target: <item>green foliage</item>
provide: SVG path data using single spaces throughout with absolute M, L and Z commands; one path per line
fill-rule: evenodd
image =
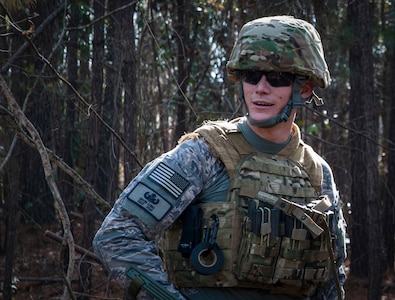
M 313 134 L 314 135 L 319 136 L 320 131 L 319 130 L 318 126 L 316 124 L 312 124 L 308 127 L 307 131 L 309 134 Z

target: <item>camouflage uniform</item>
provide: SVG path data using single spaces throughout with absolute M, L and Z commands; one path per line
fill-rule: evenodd
M 131 283 L 125 276 L 125 271 L 131 264 L 139 266 L 156 280 L 173 289 L 167 279 L 167 274 L 161 269 L 162 261 L 158 253 L 158 249 L 154 239 L 178 218 L 183 210 L 189 205 L 206 194 L 216 194 L 213 201 L 226 198 L 229 185 L 229 179 L 225 168 L 221 161 L 211 154 L 208 144 L 202 139 L 185 141 L 169 152 L 164 154 L 147 165 L 122 193 L 96 235 L 94 241 L 95 250 L 120 284 L 125 288 Z M 154 228 L 150 228 L 132 215 L 129 211 L 124 208 L 124 203 L 128 201 L 127 195 L 160 164 L 165 164 L 186 178 L 189 183 L 177 203 Z M 332 199 L 337 221 L 333 223 L 332 231 L 336 233 L 337 239 L 336 255 L 340 278 L 343 284 L 345 277 L 341 265 L 345 257 L 344 235 L 345 237 L 344 221 L 341 211 L 341 205 L 331 171 L 326 162 L 322 159 L 323 175 L 322 191 Z M 323 296 L 316 299 L 334 299 L 337 290 L 332 280 L 317 292 Z M 193 293 L 189 289 L 186 293 Z
M 182 294 L 169 282 L 168 275 L 162 268 L 162 261 L 157 244 L 157 238 L 173 224 L 187 207 L 194 203 L 212 201 L 225 201 L 230 185 L 230 180 L 224 164 L 213 152 L 207 142 L 201 138 L 185 140 L 172 150 L 162 155 L 148 164 L 143 169 L 129 184 L 122 193 L 95 236 L 93 242 L 94 250 L 122 287 L 127 288 L 131 282 L 124 273 L 130 265 L 137 266 L 181 299 L 247 299 L 294 299 L 284 295 L 263 295 L 260 290 L 233 288 L 185 288 L 181 290 Z M 261 31 L 263 25 L 257 22 L 250 32 L 248 26 L 244 30 L 252 34 L 240 33 L 239 41 L 244 38 L 248 43 L 237 42 L 228 64 L 228 75 L 231 81 L 235 82 L 239 80 L 238 70 L 246 69 L 254 67 L 263 70 L 277 70 L 290 72 L 309 77 L 317 86 L 326 87 L 329 83 L 329 73 L 325 64 L 318 58 L 309 65 L 304 65 L 303 56 L 323 58 L 321 44 L 304 46 L 307 48 L 314 48 L 311 53 L 296 52 L 286 47 L 281 50 L 284 59 L 276 55 L 275 47 L 271 51 L 265 52 L 268 47 L 255 48 L 254 40 L 264 40 L 274 44 L 279 43 L 270 35 L 265 37 Z M 321 192 L 328 195 L 331 200 L 334 213 L 331 231 L 336 238 L 335 255 L 340 283 L 343 286 L 345 276 L 342 264 L 346 256 L 345 243 L 345 223 L 341 209 L 341 204 L 331 170 L 326 162 L 320 157 L 323 176 Z M 311 299 L 337 299 L 336 287 L 333 278 L 319 288 Z M 278 152 L 285 146 L 266 142 L 266 146 L 271 146 L 272 154 Z M 296 29 L 307 25 L 298 19 L 286 20 L 287 25 L 296 23 Z M 314 35 L 315 31 L 308 27 L 308 31 L 314 33 L 308 38 L 319 42 L 319 35 Z M 139 299 L 150 299 L 146 292 L 139 292 Z M 276 35 L 288 35 L 282 28 Z M 245 124 L 247 118 L 242 118 L 239 124 Z M 293 97 L 294 105 L 298 104 L 298 98 Z M 243 61 L 242 57 L 251 57 Z M 301 41 L 292 40 L 296 44 Z M 251 66 L 251 60 L 256 62 Z M 265 152 L 264 148 L 257 150 Z M 278 17 L 274 17 L 276 23 Z M 282 17 L 278 18 L 283 22 Z

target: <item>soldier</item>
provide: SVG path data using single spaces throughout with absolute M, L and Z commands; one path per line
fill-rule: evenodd
M 299 127 L 294 123 L 297 110 L 306 102 L 315 101 L 319 106 L 323 101 L 314 93 L 314 87 L 326 88 L 330 82 L 330 75 L 324 57 L 320 36 L 310 23 L 288 16 L 262 17 L 245 24 L 241 30 L 227 64 L 228 79 L 238 86 L 246 115 L 235 120 L 208 122 L 180 139 L 178 146 L 149 163 L 130 183 L 122 193 L 95 236 L 93 243 L 96 252 L 123 288 L 129 288 L 130 297 L 140 299 L 153 299 L 133 276 L 126 276 L 125 272 L 132 266 L 143 272 L 178 299 L 344 299 L 345 274 L 342 265 L 346 256 L 345 245 L 345 222 L 341 211 L 342 207 L 330 167 L 316 152 L 301 139 Z

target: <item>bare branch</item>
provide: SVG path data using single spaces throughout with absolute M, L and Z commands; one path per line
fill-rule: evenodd
M 33 40 L 38 36 L 51 24 L 58 14 L 64 10 L 65 9 L 64 5 L 61 5 L 47 17 L 45 21 L 31 34 L 30 39 Z M 29 41 L 25 41 L 25 42 L 4 64 L 1 68 L 1 73 L 4 74 L 8 69 L 13 62 L 20 57 L 22 53 L 26 50 L 29 45 Z
M 0 75 L 0 90 L 7 100 L 10 112 L 16 117 L 20 125 L 24 127 L 29 134 L 39 154 L 41 159 L 46 181 L 49 187 L 55 201 L 54 202 L 55 207 L 58 212 L 58 215 L 61 221 L 64 233 L 64 239 L 67 243 L 69 250 L 69 261 L 65 281 L 70 282 L 73 274 L 75 258 L 74 239 L 71 231 L 70 222 L 65 206 L 60 194 L 54 178 L 54 172 L 48 154 L 41 138 L 37 130 L 25 115 L 16 101 L 12 93 L 2 75 Z M 70 299 L 69 291 L 64 289 L 63 299 Z
M 87 116 L 90 116 L 91 111 L 95 117 L 112 133 L 121 144 L 134 158 L 141 168 L 144 166 L 137 157 L 136 155 L 128 146 L 118 133 L 109 125 L 93 107 L 93 105 L 87 102 L 82 96 L 69 81 L 56 71 L 56 70 L 48 60 L 42 55 L 34 44 L 29 37 L 25 37 L 30 43 L 32 47 L 37 55 L 54 73 L 58 79 L 59 79 L 69 87 L 77 97 L 88 109 Z
M 15 147 L 17 140 L 17 135 L 15 135 L 12 141 L 7 154 L 5 158 L 0 165 L 0 173 L 2 172 L 5 166 L 11 157 L 13 151 Z
M 108 213 L 110 211 L 111 207 L 108 202 L 105 201 L 87 181 L 86 181 L 71 167 L 61 158 L 58 156 L 51 150 L 45 147 L 46 152 L 48 153 L 49 159 L 59 167 L 63 171 L 72 178 L 77 185 L 84 190 L 84 192 L 88 195 L 94 200 L 96 204 L 104 213 Z M 20 138 L 28 145 L 34 148 L 35 146 L 33 140 L 29 137 L 21 130 L 19 133 Z
M 102 262 L 98 256 L 94 253 L 76 244 L 75 247 L 76 252 L 82 254 L 96 262 L 102 264 Z M 61 243 L 63 239 L 62 238 L 62 237 L 55 233 L 49 230 L 46 230 L 44 235 L 59 243 Z
M 144 166 L 142 162 L 141 163 L 135 153 L 131 150 L 122 138 L 101 116 L 98 112 L 94 109 L 92 104 L 88 103 L 69 81 L 56 71 L 56 70 L 49 61 L 39 51 L 33 42 L 34 38 L 44 30 L 53 20 L 59 13 L 63 11 L 65 7 L 62 5 L 55 11 L 39 26 L 37 30 L 30 35 L 22 35 L 25 37 L 26 41 L 10 59 L 2 66 L 1 71 L 2 74 L 7 71 L 12 62 L 16 60 L 26 49 L 29 43 L 33 49 L 38 57 L 51 69 L 55 76 L 68 86 L 76 96 L 88 109 L 86 113 L 89 117 L 91 112 L 111 133 L 120 143 L 132 156 L 136 161 L 141 168 Z M 22 33 L 24 32 L 13 21 L 10 16 L 10 25 L 18 31 Z M 118 9 L 118 10 L 126 8 L 134 3 L 130 3 Z

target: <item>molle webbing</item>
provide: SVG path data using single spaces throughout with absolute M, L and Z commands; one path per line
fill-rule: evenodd
M 309 186 L 309 176 L 304 170 L 296 166 L 292 167 L 291 160 L 284 160 L 276 159 L 277 156 L 258 156 L 260 157 L 254 156 L 249 159 L 244 160 L 240 167 L 245 172 L 249 172 L 257 174 L 264 174 L 265 178 L 255 178 L 255 180 L 243 180 L 242 176 L 233 178 L 232 187 L 235 189 L 239 189 L 239 196 L 247 197 L 252 199 L 257 197 L 256 192 L 258 190 L 264 190 L 270 193 L 278 195 L 286 195 L 291 197 L 294 201 L 299 202 L 298 198 L 303 198 L 305 203 L 309 202 L 317 197 L 317 193 L 313 187 Z M 287 178 L 287 185 L 280 181 L 277 176 L 282 176 L 279 178 Z M 267 180 L 270 176 L 272 180 Z
M 253 146 L 246 141 L 236 124 L 240 119 L 236 119 L 232 121 L 218 121 L 208 122 L 190 134 L 185 135 L 180 141 L 190 138 L 196 138 L 200 136 L 204 138 L 210 146 L 210 149 L 215 156 L 219 157 L 226 167 L 229 177 L 232 179 L 236 163 L 246 154 L 257 151 Z M 289 158 L 303 167 L 309 175 L 310 180 L 312 185 L 316 191 L 321 191 L 322 177 L 322 167 L 317 155 L 312 148 L 304 143 L 301 139 L 300 131 L 297 125 L 293 124 L 292 131 L 291 140 L 284 149 L 280 151 L 277 155 Z
M 263 195 L 267 194 L 279 199 L 283 199 L 283 203 L 294 202 L 300 205 L 323 211 L 329 206 L 316 198 L 321 189 L 322 171 L 320 159 L 311 148 L 303 143 L 297 126 L 293 125 L 291 139 L 287 146 L 277 155 L 268 155 L 260 152 L 247 142 L 238 128 L 237 121 L 224 121 L 208 122 L 192 133 L 184 135 L 179 142 L 189 139 L 195 139 L 203 137 L 208 144 L 213 155 L 219 158 L 225 164 L 231 183 L 228 198 L 220 202 L 198 203 L 203 212 L 202 225 L 214 214 L 219 217 L 219 226 L 217 238 L 217 244 L 222 251 L 225 259 L 224 265 L 220 271 L 211 275 L 203 275 L 198 273 L 187 258 L 183 258 L 177 248 L 181 237 L 182 225 L 178 220 L 166 231 L 160 240 L 160 244 L 163 254 L 164 265 L 169 275 L 169 280 L 179 287 L 250 287 L 268 290 L 272 293 L 279 293 L 298 296 L 312 294 L 318 285 L 327 279 L 329 273 L 327 243 L 331 242 L 325 238 L 319 226 L 308 228 L 304 223 L 298 207 L 283 211 L 275 206 L 265 203 Z M 287 215 L 288 210 L 292 211 L 292 215 Z
M 329 258 L 327 241 L 322 226 L 322 218 L 329 218 L 328 214 L 306 208 L 311 207 L 321 208 L 325 210 L 330 206 L 327 200 L 318 199 L 316 191 L 312 187 L 306 172 L 296 163 L 287 157 L 258 153 L 252 153 L 242 158 L 235 169 L 235 175 L 231 183 L 229 201 L 238 203 L 238 207 L 246 212 L 242 225 L 241 241 L 236 264 L 234 271 L 238 280 L 238 286 L 245 287 L 250 283 L 255 283 L 257 287 L 270 290 L 273 294 L 279 288 L 286 286 L 290 288 L 284 294 L 310 296 L 318 285 L 328 279 L 329 271 Z

